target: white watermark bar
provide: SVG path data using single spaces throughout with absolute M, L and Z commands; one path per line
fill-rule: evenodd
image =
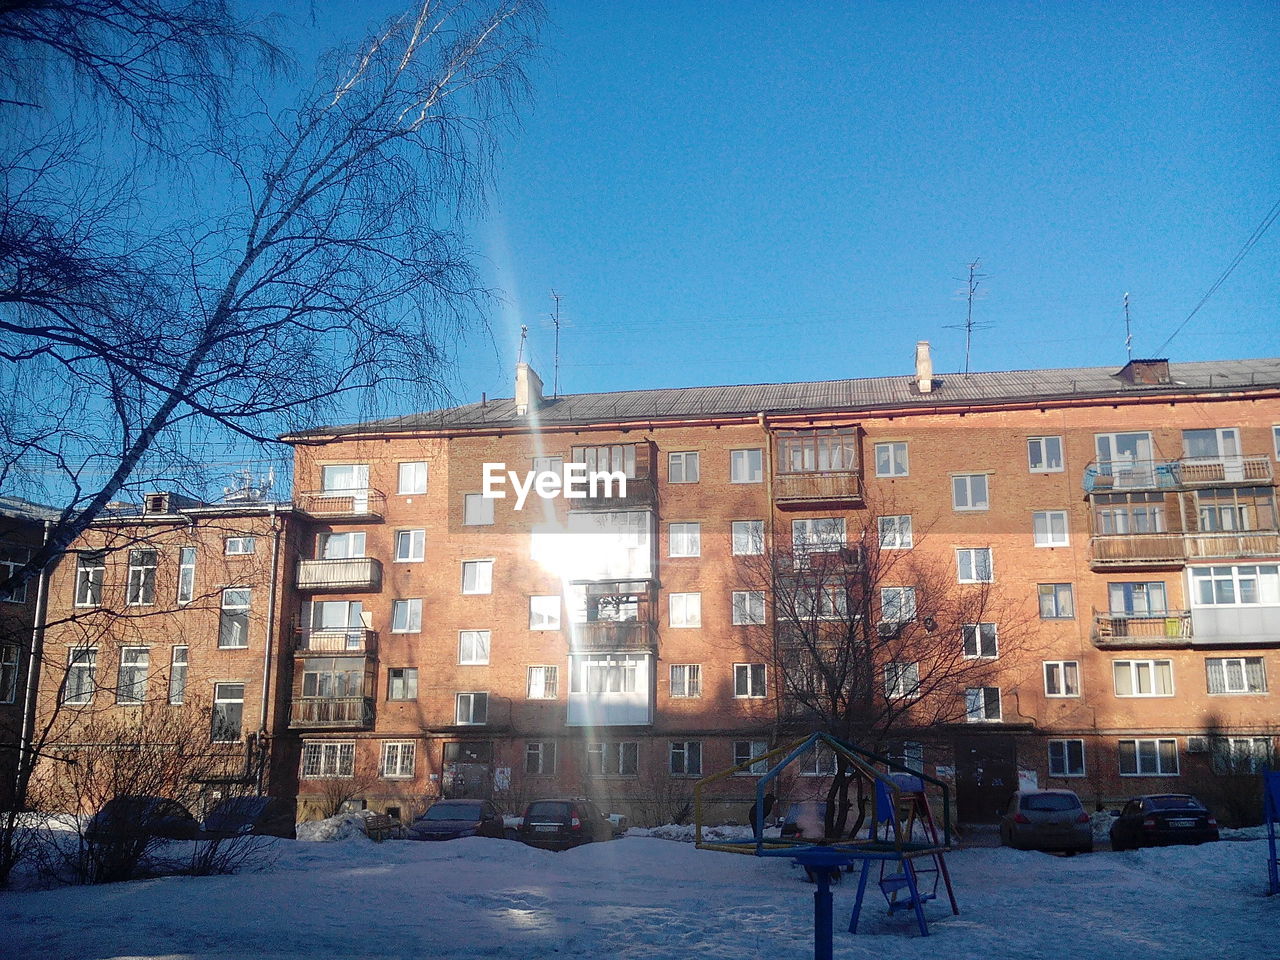
M 505 487 L 509 485 L 515 494 L 514 511 L 521 511 L 531 492 L 543 500 L 562 499 L 624 499 L 627 495 L 627 477 L 624 471 L 588 471 L 587 464 L 578 462 L 564 463 L 559 474 L 555 471 L 525 471 L 522 476 L 518 471 L 509 470 L 504 462 L 486 462 L 482 465 L 483 473 L 482 496 L 488 499 L 506 499 L 508 495 Z

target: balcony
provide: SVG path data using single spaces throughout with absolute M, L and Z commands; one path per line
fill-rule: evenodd
M 1257 456 L 1242 456 L 1218 458 L 1187 458 L 1179 461 L 1179 476 L 1181 484 L 1188 487 L 1211 486 L 1220 486 L 1233 484 L 1268 485 L 1272 483 L 1273 471 L 1271 458 L 1267 455 Z
M 815 504 L 841 504 L 860 505 L 863 501 L 862 477 L 858 471 L 823 471 L 821 472 L 775 473 L 773 477 L 773 499 L 783 509 L 789 505 L 804 506 Z
M 1082 483 L 1085 493 L 1181 489 L 1238 484 L 1245 485 L 1270 485 L 1273 481 L 1273 468 L 1269 455 L 1214 458 L 1188 458 L 1177 460 L 1113 461 L 1095 461 L 1086 468 Z
M 320 654 L 371 654 L 376 651 L 377 631 L 362 629 L 298 629 L 295 633 L 295 655 L 302 656 Z
M 383 518 L 386 498 L 384 492 L 371 488 L 303 491 L 296 494 L 296 507 L 310 517 L 323 520 L 347 519 L 379 520 Z
M 381 588 L 382 572 L 381 562 L 375 558 L 357 558 L 298 560 L 296 589 L 307 591 L 350 590 L 376 590 Z
M 294 700 L 291 707 L 290 727 L 296 729 L 319 729 L 323 728 L 346 729 L 363 729 L 372 727 L 374 720 L 374 699 L 370 697 L 302 697 Z
M 1236 531 L 1190 533 L 1185 536 L 1186 546 L 1185 551 L 1188 559 L 1230 559 L 1280 556 L 1280 530 L 1241 530 Z
M 626 496 L 619 496 L 617 483 L 606 485 L 602 478 L 598 483 L 593 496 L 590 484 L 585 487 L 586 497 L 567 500 L 572 510 L 617 510 L 650 509 L 655 508 L 657 504 L 656 486 L 653 480 L 647 477 L 627 477 L 626 482 Z
M 1150 533 L 1098 535 L 1090 538 L 1090 565 L 1093 570 L 1112 569 L 1136 569 L 1183 566 L 1186 558 L 1186 549 L 1182 533 L 1159 532 Z
M 636 620 L 614 621 L 603 620 L 571 624 L 572 647 L 576 651 L 633 651 L 654 652 L 657 643 L 655 625 L 648 620 Z
M 1192 625 L 1190 611 L 1169 611 L 1159 614 L 1132 614 L 1101 612 L 1095 610 L 1092 637 L 1094 645 L 1101 649 L 1165 648 L 1191 646 Z

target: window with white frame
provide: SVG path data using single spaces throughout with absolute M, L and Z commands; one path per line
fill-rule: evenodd
M 733 591 L 732 596 L 732 624 L 737 625 L 758 625 L 765 623 L 765 596 L 763 591 Z
M 847 585 L 843 582 L 797 585 L 793 593 L 795 616 L 802 620 L 843 620 L 848 618 L 848 596 Z
M 895 748 L 891 748 L 886 751 L 886 756 L 910 770 L 920 773 L 924 773 L 924 747 L 922 743 L 914 741 L 905 741 Z
M 457 725 L 483 725 L 487 723 L 487 708 L 488 692 L 464 692 L 456 694 L 455 707 L 455 721 Z
M 561 625 L 561 597 L 557 595 L 536 595 L 530 597 L 529 630 L 559 630 Z
M 1174 692 L 1171 660 L 1118 660 L 1113 662 L 1114 689 L 1116 697 L 1158 697 L 1173 696 Z
M 1078 661 L 1044 661 L 1043 665 L 1045 696 L 1058 698 L 1069 697 L 1078 697 L 1080 693 L 1079 666 Z
M 1206 664 L 1208 683 L 1208 694 L 1254 694 L 1267 692 L 1264 657 L 1236 657 L 1234 658 L 1206 658 Z
M 392 701 L 409 701 L 416 700 L 418 696 L 418 668 L 403 667 L 405 668 L 388 668 L 387 700 Z
M 917 662 L 887 662 L 884 667 L 884 685 L 886 698 L 893 700 L 913 698 L 919 696 L 920 688 L 919 670 Z
M 767 696 L 766 681 L 766 665 L 762 663 L 734 663 L 734 698 L 763 698 Z
M 310 605 L 310 627 L 313 632 L 340 634 L 342 638 L 334 638 L 330 642 L 338 640 L 348 649 L 359 650 L 364 641 L 364 623 L 363 606 L 361 601 L 329 600 L 315 600 Z
M 702 776 L 702 746 L 700 741 L 691 740 L 689 741 L 671 741 L 669 745 L 669 770 L 673 776 Z
M 962 583 L 987 583 L 993 581 L 993 566 L 992 549 L 988 547 L 981 548 L 960 548 L 956 550 L 958 581 Z
M 676 698 L 692 698 L 701 696 L 701 664 L 671 664 L 669 673 L 670 677 L 670 696 Z
M 395 562 L 423 562 L 425 558 L 425 529 L 409 529 L 397 531 L 395 535 Z
M 626 654 L 596 654 L 589 656 L 576 656 L 572 658 L 570 678 L 570 694 L 605 694 L 634 693 L 637 689 L 637 676 L 641 664 L 637 659 Z
M 735 767 L 751 762 L 754 758 L 762 756 L 769 752 L 768 742 L 764 740 L 750 740 L 746 741 L 735 741 L 733 745 Z M 747 768 L 736 772 L 740 776 L 759 776 L 768 772 L 768 761 L 759 761 L 753 763 Z
M 148 605 L 154 603 L 156 573 L 158 562 L 158 551 L 150 549 L 135 549 L 129 551 L 129 565 L 127 575 L 126 602 L 131 605 Z
M 701 626 L 701 593 L 671 593 L 669 597 L 669 608 L 670 626 L 674 628 L 693 628 Z
M 385 779 L 408 779 L 414 777 L 416 746 L 414 742 L 408 741 L 392 741 L 382 743 L 380 770 L 380 776 Z
M 877 517 L 878 540 L 881 550 L 904 550 L 913 548 L 912 515 L 894 515 Z
M 5 544 L 0 544 L 0 582 L 12 576 L 30 559 L 30 551 L 25 548 L 17 547 Z M 12 603 L 25 603 L 27 598 L 27 587 L 26 582 L 21 582 L 0 592 L 0 601 Z
M 354 776 L 355 741 L 329 741 L 327 742 L 303 742 L 302 777 L 308 779 L 348 778 Z
M 426 494 L 428 482 L 428 466 L 426 462 L 403 462 L 399 464 L 397 493 L 402 495 Z
M 338 559 L 361 558 L 366 556 L 366 535 L 364 531 L 337 532 L 321 533 L 317 535 L 317 559 Z
M 1246 607 L 1276 605 L 1280 604 L 1280 566 L 1273 564 L 1201 567 L 1190 568 L 1193 606 L 1227 606 Z
M 145 699 L 147 674 L 149 670 L 149 647 L 123 647 L 120 653 L 116 694 L 116 703 L 121 704 L 141 704 Z
M 549 776 L 555 773 L 556 747 L 556 741 L 526 741 L 524 760 L 524 773 L 528 776 Z
M 697 483 L 700 477 L 699 452 L 670 452 L 668 458 L 669 474 L 668 478 L 670 483 Z
M 837 761 L 835 753 L 825 743 L 816 745 L 799 760 L 799 772 L 800 776 L 821 777 L 834 776 L 837 771 Z
M 532 461 L 532 468 L 535 475 L 550 474 L 558 478 L 563 478 L 563 466 L 564 458 L 561 456 L 549 456 L 547 457 L 535 457 Z
M 1034 545 L 1038 547 L 1053 547 L 1069 545 L 1068 521 L 1067 511 L 1061 510 L 1033 512 L 1033 537 Z
M 1274 456 L 1277 461 L 1280 461 L 1280 425 L 1272 426 L 1273 436 L 1273 446 Z
M 732 554 L 738 556 L 759 555 L 763 553 L 764 545 L 764 522 L 759 520 L 732 521 Z
M 1048 745 L 1049 775 L 1055 777 L 1085 777 L 1084 741 L 1080 739 L 1050 739 Z
M 1210 742 L 1212 766 L 1215 773 L 1221 775 L 1257 775 L 1271 770 L 1274 757 L 1272 741 L 1268 735 L 1260 737 L 1214 737 Z
M 1028 437 L 1027 446 L 1029 470 L 1033 473 L 1041 473 L 1062 472 L 1064 468 L 1062 441 L 1061 436 Z
M 571 458 L 573 462 L 585 464 L 588 473 L 602 472 L 607 473 L 622 473 L 629 479 L 637 478 L 637 444 L 611 444 L 613 445 L 579 446 L 571 448 Z
M 700 557 L 700 523 L 696 522 L 669 523 L 669 557 Z
M 958 511 L 983 511 L 989 509 L 988 486 L 988 478 L 986 474 L 961 474 L 952 476 L 953 508 Z
M 77 555 L 77 562 L 75 596 L 75 606 L 80 607 L 99 606 L 102 601 L 102 591 L 105 579 L 105 552 L 86 552 Z
M 881 621 L 888 623 L 903 623 L 914 619 L 916 614 L 916 596 L 914 587 L 880 587 L 881 611 Z
M 874 445 L 875 459 L 875 471 L 877 477 L 899 477 L 909 475 L 908 446 L 907 442 L 881 442 Z
M 252 592 L 250 588 L 227 588 L 222 591 L 218 643 L 220 649 L 242 649 L 248 646 L 249 621 Z
M 731 474 L 730 478 L 732 483 L 759 483 L 763 481 L 763 451 L 759 449 L 738 449 L 730 451 L 731 465 Z
M 462 562 L 462 594 L 467 595 L 479 595 L 492 593 L 493 571 L 494 560 L 474 560 Z
M 77 648 L 69 651 L 68 669 L 63 688 L 62 702 L 66 704 L 79 705 L 91 703 L 96 685 L 97 648 Z
M 1038 598 L 1040 619 L 1074 619 L 1074 609 L 1073 586 L 1069 583 L 1047 583 L 1038 585 Z
M 963 655 L 965 659 L 988 659 L 997 657 L 998 653 L 997 640 L 997 625 L 993 623 L 978 623 L 976 624 L 963 624 L 962 629 Z
M 464 494 L 464 506 L 463 525 L 492 525 L 494 521 L 494 506 L 495 500 L 478 493 Z
M 1179 771 L 1177 740 L 1172 738 L 1146 738 L 1142 739 L 1122 739 L 1118 741 L 1119 774 L 1123 776 L 1169 776 L 1178 775 Z
M 615 742 L 591 742 L 587 744 L 587 764 L 589 773 L 598 776 L 614 776 L 633 777 L 638 774 L 639 743 L 635 741 L 617 741 Z
M 392 633 L 421 633 L 422 619 L 422 598 L 408 598 L 393 601 L 392 616 Z
M 459 665 L 488 665 L 490 656 L 490 630 L 461 630 L 459 634 Z
M 180 604 L 188 603 L 194 598 L 196 566 L 196 548 L 192 546 L 179 548 L 179 568 L 176 595 L 176 601 Z
M 966 721 L 971 722 L 992 722 L 1001 720 L 1001 693 L 999 687 L 966 688 L 965 697 Z
M 797 519 L 792 521 L 792 543 L 794 553 L 798 556 L 813 553 L 826 553 L 838 551 L 846 545 L 846 526 L 845 519 L 841 517 Z
M 215 683 L 214 688 L 214 697 L 211 727 L 211 741 L 216 742 L 237 742 L 241 740 L 244 706 L 244 693 L 245 685 L 241 683 Z
M 14 644 L 2 644 L 0 648 L 0 703 L 15 703 L 16 696 L 18 673 L 18 646 Z
M 558 667 L 554 665 L 534 665 L 528 667 L 527 676 L 527 699 L 556 699 L 558 695 Z
M 367 464 L 332 464 L 321 466 L 321 484 L 323 492 L 366 490 L 369 485 L 369 468 Z
M 249 536 L 241 536 L 239 537 L 227 537 L 224 541 L 224 555 L 229 556 L 248 556 L 256 553 L 256 538 Z

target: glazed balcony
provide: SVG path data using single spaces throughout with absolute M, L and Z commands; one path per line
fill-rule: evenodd
M 343 630 L 337 629 L 308 628 L 295 630 L 295 655 L 302 656 L 325 654 L 373 654 L 376 650 L 377 632 L 372 630 L 356 628 Z
M 384 515 L 386 496 L 382 491 L 370 488 L 319 490 L 302 491 L 296 494 L 296 507 L 310 517 L 323 520 L 346 519 L 381 520 Z
M 1165 648 L 1190 646 L 1193 634 L 1190 611 L 1167 611 L 1163 613 L 1143 614 L 1133 614 L 1102 612 L 1094 610 L 1092 637 L 1095 646 L 1102 649 Z
M 1280 558 L 1280 531 L 1272 529 L 1190 533 L 1185 535 L 1186 555 L 1188 559 Z
M 362 557 L 356 558 L 298 560 L 296 588 L 305 591 L 354 590 L 380 590 L 382 579 L 382 564 L 377 558 Z
M 775 473 L 773 477 L 773 499 L 781 507 L 793 506 L 800 507 L 823 504 L 861 505 L 864 501 L 862 479 L 860 472 L 850 470 L 785 473 Z
M 1111 570 L 1179 567 L 1185 564 L 1186 548 L 1182 533 L 1159 532 L 1149 533 L 1097 535 L 1090 538 L 1090 565 L 1093 570 Z
M 374 698 L 362 697 L 301 697 L 294 700 L 291 706 L 290 725 L 291 729 L 371 729 L 374 722 Z

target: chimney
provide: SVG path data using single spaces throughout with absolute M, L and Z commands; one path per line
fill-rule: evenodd
M 922 394 L 931 392 L 933 388 L 933 368 L 930 350 L 930 345 L 928 341 L 918 341 L 916 345 L 915 362 L 917 387 Z
M 1132 385 L 1140 386 L 1170 384 L 1171 380 L 1168 359 L 1161 358 L 1157 359 L 1131 359 L 1116 376 Z
M 542 391 L 542 381 L 529 364 L 521 362 L 516 365 L 515 399 L 515 408 L 518 416 L 524 416 L 536 410 L 540 407 L 543 398 Z

